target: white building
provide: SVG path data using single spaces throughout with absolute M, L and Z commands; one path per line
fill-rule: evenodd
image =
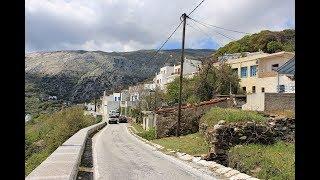
M 153 80 L 156 85 L 160 87 L 160 89 L 165 90 L 166 88 L 166 84 L 170 83 L 170 82 L 174 81 L 175 78 L 179 77 L 181 69 L 181 64 L 177 65 L 171 66 L 166 66 L 161 68 L 160 71 Z M 187 78 L 192 78 L 199 70 L 201 66 L 201 61 L 190 59 L 185 58 L 185 60 L 183 66 L 183 76 Z
M 111 111 L 118 111 L 120 107 L 121 97 L 121 93 L 114 93 L 111 95 L 106 95 L 106 92 L 104 92 L 104 94 L 101 100 L 102 100 L 102 103 L 101 112 L 103 120 L 106 121 L 108 118 Z

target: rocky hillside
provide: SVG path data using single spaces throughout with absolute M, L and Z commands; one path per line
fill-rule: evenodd
M 93 99 L 94 95 L 101 96 L 104 90 L 111 92 L 142 81 L 154 76 L 164 64 L 174 65 L 180 61 L 180 50 L 168 50 L 160 51 L 158 55 L 152 61 L 151 58 L 155 52 L 154 50 L 142 50 L 130 52 L 117 52 L 87 51 L 78 50 L 80 51 L 66 51 L 46 52 L 30 53 L 25 55 L 25 71 L 26 97 L 35 96 L 42 96 L 46 95 L 57 96 L 59 100 L 69 101 L 76 103 L 87 101 Z M 198 50 L 192 49 L 186 49 L 186 56 L 192 58 L 197 58 L 211 55 L 215 51 L 208 49 L 202 49 Z

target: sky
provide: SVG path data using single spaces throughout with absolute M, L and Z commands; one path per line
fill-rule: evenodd
M 180 18 L 181 14 L 191 12 L 202 0 L 25 0 L 25 33 L 26 37 L 25 44 L 25 52 L 51 51 L 64 50 L 97 50 L 109 52 L 116 51 L 131 51 L 143 49 L 158 49 L 180 22 Z M 295 0 L 206 0 L 189 16 L 202 24 L 197 23 L 187 18 L 186 35 L 186 48 L 202 49 L 203 48 L 216 49 L 228 43 L 232 40 L 222 35 L 225 35 L 234 39 L 239 39 L 246 34 L 233 32 L 215 28 L 212 26 L 216 26 L 238 31 L 249 33 L 256 33 L 265 29 L 277 31 L 290 28 L 295 29 Z M 181 48 L 182 30 L 182 25 L 163 48 L 164 49 L 170 49 Z

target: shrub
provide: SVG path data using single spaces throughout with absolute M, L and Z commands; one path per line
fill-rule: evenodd
M 91 116 L 85 116 L 82 108 L 76 106 L 61 110 L 50 115 L 40 115 L 36 120 L 35 118 L 34 123 L 26 125 L 25 138 L 26 145 L 25 148 L 26 174 L 28 174 L 36 167 L 49 155 L 59 146 L 65 141 L 79 130 L 83 128 L 91 125 L 96 123 L 96 119 Z
M 215 107 L 211 109 L 206 113 L 206 114 L 201 117 L 200 122 L 200 123 L 204 123 L 208 125 L 209 126 L 213 126 L 219 122 L 221 120 L 223 120 L 227 122 L 240 122 L 251 121 L 255 121 L 257 122 L 266 120 L 266 117 L 265 117 L 257 112 L 253 111 L 246 111 L 238 109 L 228 108 L 223 108 Z
M 148 140 L 152 140 L 156 139 L 156 132 L 155 128 L 149 128 L 151 129 L 146 130 L 148 131 L 144 130 L 141 132 L 140 132 L 136 134 L 143 138 Z

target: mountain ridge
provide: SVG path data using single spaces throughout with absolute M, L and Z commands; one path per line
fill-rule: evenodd
M 28 89 L 25 90 L 26 94 L 31 94 L 39 98 L 44 95 L 54 95 L 64 101 L 70 101 L 74 103 L 80 103 L 91 100 L 95 97 L 100 97 L 105 89 L 109 93 L 120 90 L 129 86 L 145 80 L 155 75 L 163 65 L 167 64 L 171 65 L 176 64 L 181 60 L 181 49 L 175 49 L 171 50 L 162 50 L 152 59 L 151 59 L 157 50 L 142 50 L 126 52 L 111 52 L 95 51 L 75 50 L 67 51 L 69 50 L 25 53 L 25 81 L 26 85 L 31 84 Z M 196 59 L 203 57 L 211 56 L 216 51 L 212 49 L 186 49 L 186 57 Z

